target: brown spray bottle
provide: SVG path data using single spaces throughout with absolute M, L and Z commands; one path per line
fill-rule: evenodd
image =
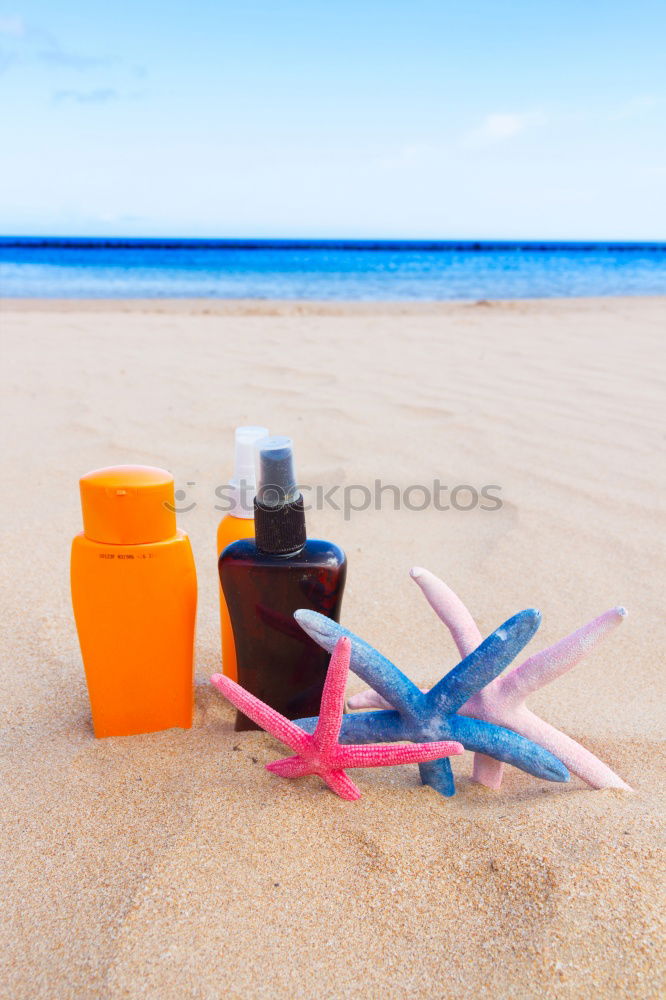
M 219 559 L 219 573 L 232 624 L 237 657 L 238 683 L 289 719 L 318 715 L 329 656 L 298 625 L 292 615 L 300 608 L 315 610 L 338 622 L 346 576 L 346 557 L 340 548 L 331 542 L 307 538 L 303 501 L 295 481 L 292 441 L 285 437 L 265 438 L 258 446 L 258 481 L 255 502 L 255 538 L 236 541 L 222 552 Z M 258 728 L 243 713 L 237 712 L 236 730 Z

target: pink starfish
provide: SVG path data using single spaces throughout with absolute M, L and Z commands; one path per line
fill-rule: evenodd
M 629 790 L 629 786 L 606 765 L 581 745 L 531 712 L 525 703 L 527 696 L 574 667 L 597 642 L 621 622 L 627 613 L 624 608 L 616 607 L 606 612 L 552 646 L 534 655 L 506 674 L 497 678 L 470 698 L 459 713 L 505 727 L 529 739 L 553 753 L 566 767 L 593 788 L 618 788 Z M 447 625 L 462 656 L 466 656 L 482 642 L 482 636 L 469 610 L 451 589 L 432 573 L 420 568 L 413 568 L 411 575 L 440 619 Z M 500 762 L 477 752 L 474 757 L 473 777 L 478 782 L 494 789 L 500 789 L 504 765 Z M 349 708 L 385 708 L 388 704 L 375 692 L 365 691 L 349 700 Z
M 247 716 L 294 751 L 296 755 L 266 765 L 267 769 L 281 777 L 294 778 L 310 774 L 319 774 L 331 789 L 344 799 L 355 800 L 362 794 L 344 771 L 344 767 L 375 767 L 422 762 L 464 753 L 464 749 L 460 743 L 449 741 L 401 745 L 374 744 L 362 745 L 340 745 L 338 741 L 344 707 L 345 688 L 349 669 L 351 644 L 346 637 L 339 640 L 332 654 L 322 696 L 319 720 L 313 735 L 309 734 L 233 681 L 220 674 L 212 675 L 211 681 L 223 695 Z

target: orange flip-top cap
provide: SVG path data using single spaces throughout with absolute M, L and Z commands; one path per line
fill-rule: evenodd
M 110 544 L 145 544 L 166 540 L 176 535 L 174 480 L 170 473 L 160 468 L 137 465 L 123 465 L 91 471 L 79 479 L 85 537 L 95 541 Z

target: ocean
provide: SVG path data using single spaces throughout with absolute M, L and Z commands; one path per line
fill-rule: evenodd
M 466 300 L 572 296 L 666 295 L 666 243 L 582 243 L 526 242 L 233 240 L 20 238 L 4 237 L 0 239 L 0 297 L 80 298 L 207 297 L 232 298 L 341 300 Z

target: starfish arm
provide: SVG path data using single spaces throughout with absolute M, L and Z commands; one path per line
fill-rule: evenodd
M 422 783 L 431 787 L 440 794 L 446 797 L 452 797 L 455 793 L 455 785 L 452 770 L 448 759 L 443 758 L 434 761 L 421 763 L 419 765 L 419 770 Z
M 370 709 L 392 709 L 390 703 L 375 691 L 369 688 L 349 698 L 347 703 L 349 708 L 353 710 Z
M 350 714 L 345 714 L 342 718 L 342 723 L 339 735 L 339 740 L 341 744 L 378 742 L 386 743 L 409 739 L 409 734 L 399 713 L 393 710 Z M 314 733 L 319 719 L 315 717 L 298 720 L 298 725 L 307 733 Z
M 400 711 L 412 715 L 418 710 L 422 703 L 423 695 L 415 684 L 410 680 L 390 661 L 369 644 L 342 626 L 323 615 L 316 612 L 301 609 L 294 613 L 299 625 L 321 646 L 331 653 L 339 637 L 346 636 L 351 642 L 350 669 L 369 684 L 393 706 Z
M 528 739 L 508 729 L 485 722 L 455 714 L 450 721 L 450 734 L 452 738 L 462 743 L 466 749 L 481 753 L 512 765 L 537 777 L 547 780 L 562 782 L 568 781 L 569 776 L 566 767 L 550 752 Z
M 329 788 L 342 798 L 349 801 L 355 801 L 361 797 L 361 793 L 359 789 L 343 770 L 339 769 L 333 769 L 323 776 Z
M 296 724 L 307 734 L 313 734 L 319 721 L 319 716 L 315 717 L 309 717 L 296 720 Z
M 475 753 L 473 757 L 473 763 L 472 780 L 494 790 L 500 790 L 504 772 L 504 764 L 500 761 L 481 753 Z
M 393 707 L 384 698 L 371 688 L 368 689 L 350 697 L 347 703 L 349 708 L 355 711 L 363 709 L 390 709 Z M 429 689 L 421 689 L 423 694 L 427 694 Z
M 470 612 L 458 596 L 441 580 L 429 571 L 415 566 L 409 574 L 419 586 L 431 607 L 448 628 L 462 657 L 468 656 L 482 641 L 482 636 Z
M 471 614 L 460 598 L 440 579 L 425 569 L 417 567 L 409 572 L 419 586 L 432 608 L 450 631 L 461 656 L 468 656 L 482 641 L 482 636 Z M 502 762 L 476 752 L 473 759 L 473 780 L 495 790 L 500 790 L 504 767 Z M 488 693 L 500 680 L 496 679 L 485 687 Z M 353 705 L 350 699 L 350 707 L 363 707 Z
M 409 733 L 399 712 L 392 710 L 344 714 L 339 739 L 341 744 L 360 743 L 391 743 L 410 739 Z
M 515 716 L 516 731 L 522 735 L 550 751 L 573 773 L 590 786 L 597 789 L 612 788 L 631 790 L 630 786 L 626 783 L 605 764 L 584 747 L 568 736 L 542 720 L 526 708 L 522 708 Z
M 349 638 L 343 637 L 337 641 L 332 654 L 322 694 L 319 719 L 314 734 L 314 741 L 321 751 L 326 751 L 336 744 L 340 730 L 344 708 L 345 688 L 349 670 L 351 644 Z
M 297 752 L 301 752 L 310 745 L 311 739 L 303 730 L 229 678 L 219 674 L 211 676 L 211 681 L 218 690 L 237 708 L 253 721 L 290 748 Z
M 342 767 L 379 767 L 424 762 L 464 753 L 464 749 L 460 743 L 449 741 L 440 741 L 429 743 L 388 745 L 384 744 L 372 744 L 360 746 L 341 747 L 337 759 Z
M 495 717 L 497 713 L 491 711 L 489 706 L 496 706 L 501 697 L 498 686 L 501 682 L 501 678 L 497 678 L 479 692 L 472 696 L 459 710 L 459 714 L 498 725 L 504 725 L 505 721 L 500 712 L 499 717 Z M 475 753 L 473 759 L 472 780 L 494 790 L 500 790 L 504 771 L 504 764 L 500 761 L 481 753 Z M 506 722 L 506 728 L 515 728 Z
M 275 761 L 266 765 L 266 769 L 277 775 L 286 778 L 295 778 L 303 776 L 312 772 L 308 762 L 298 755 Z
M 487 638 L 432 688 L 425 698 L 431 708 L 446 712 L 457 712 L 470 697 L 501 673 L 530 640 L 538 628 L 541 620 L 540 612 L 535 609 L 528 609 L 513 616 Z
M 515 703 L 524 701 L 527 696 L 571 669 L 602 639 L 622 622 L 627 613 L 623 607 L 616 607 L 606 612 L 555 644 L 529 658 L 500 680 L 502 695 Z

